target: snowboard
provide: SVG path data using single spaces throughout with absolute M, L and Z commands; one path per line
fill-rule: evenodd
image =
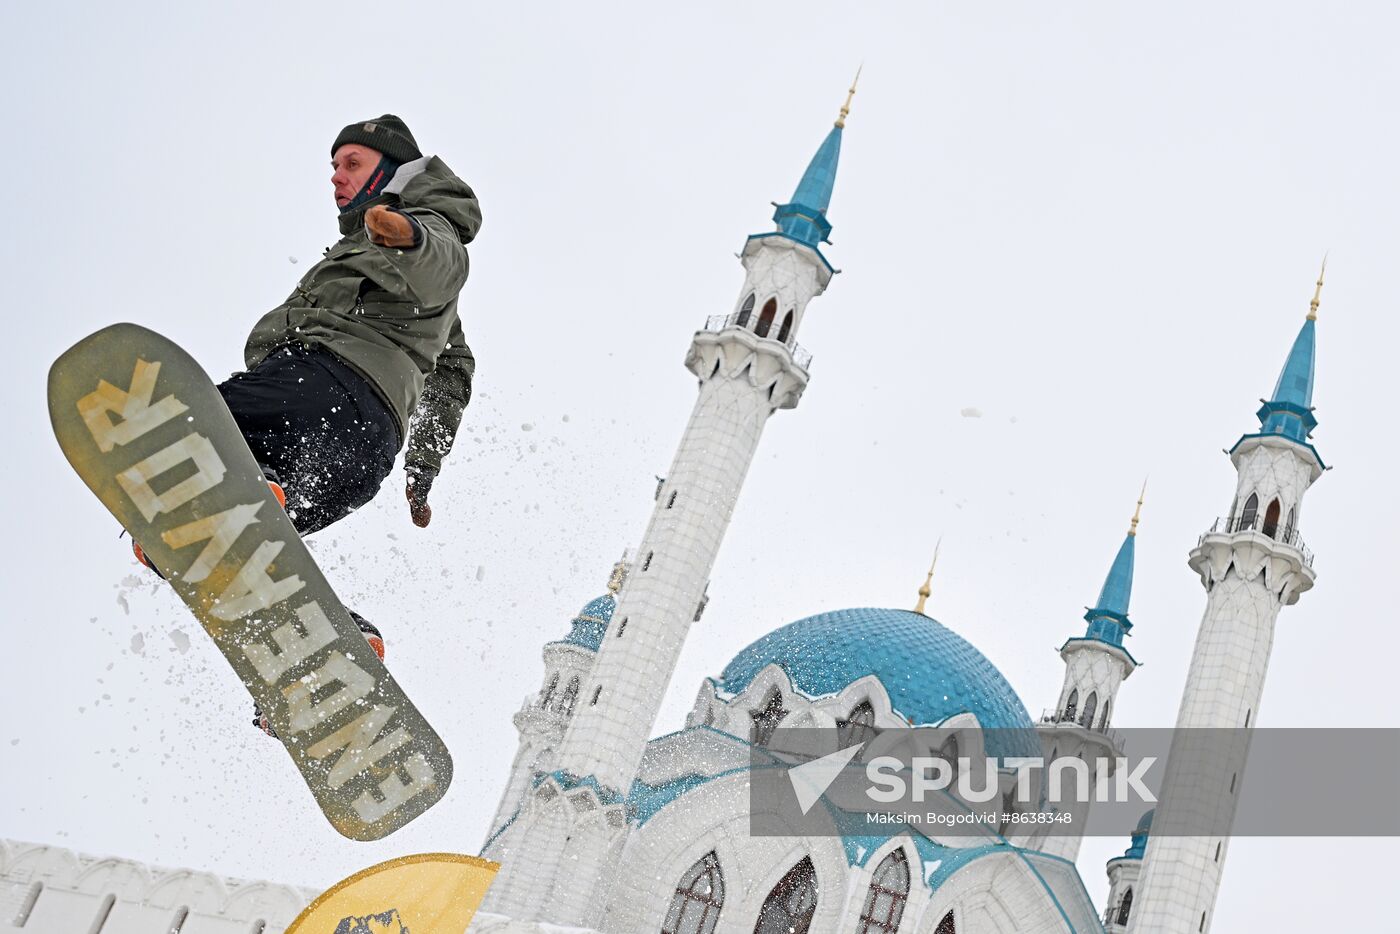
M 61 448 L 76 472 L 136 541 L 209 634 L 273 726 L 327 820 L 344 836 L 361 841 L 381 839 L 422 814 L 445 794 L 452 776 L 452 760 L 443 742 L 384 667 L 330 587 L 270 488 L 213 382 L 188 353 L 163 336 L 135 324 L 114 324 L 80 341 L 56 360 L 47 378 L 50 418 Z

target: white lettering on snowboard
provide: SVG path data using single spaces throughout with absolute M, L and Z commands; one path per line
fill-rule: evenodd
M 373 824 L 405 804 L 418 795 L 433 788 L 434 771 L 424 754 L 414 754 L 403 763 L 403 769 L 408 775 L 408 781 L 400 780 L 397 770 L 377 785 L 383 800 L 378 800 L 368 791 L 356 798 L 352 805 L 357 814 L 368 824 Z
M 264 503 L 243 504 L 165 532 L 161 536 L 167 545 L 174 549 L 181 549 L 202 541 L 209 542 L 184 574 L 183 579 L 190 583 L 197 583 L 204 580 L 223 559 L 227 552 L 247 527 L 258 522 L 257 515 Z
M 300 633 L 291 621 L 272 631 L 272 639 L 280 651 L 275 652 L 260 642 L 242 646 L 242 651 L 266 683 L 275 684 L 285 673 L 304 662 L 336 639 L 337 633 L 318 603 L 313 601 L 297 609 L 296 613 L 305 629 L 305 634 Z
M 117 481 L 148 523 L 158 515 L 170 512 L 218 485 L 224 477 L 226 469 L 210 441 L 202 435 L 190 434 L 117 475 Z M 177 483 L 163 493 L 157 494 L 151 486 L 151 481 L 184 462 L 193 462 L 197 470 L 195 474 Z
M 339 789 L 375 762 L 386 757 L 400 747 L 412 741 L 405 728 L 399 727 L 384 737 L 377 738 L 397 710 L 393 707 L 376 705 L 369 711 L 312 745 L 307 752 L 318 761 L 337 753 L 328 773 L 327 784 L 331 789 Z
M 280 580 L 273 580 L 267 572 L 268 568 L 287 543 L 279 541 L 263 541 L 218 598 L 210 613 L 217 618 L 226 621 L 238 619 L 286 599 L 306 586 L 301 578 L 294 574 Z
M 115 446 L 124 445 L 187 410 L 186 406 L 172 395 L 167 396 L 154 405 L 150 404 L 160 366 L 159 362 L 152 363 L 137 359 L 129 391 L 124 391 L 103 380 L 99 381 L 98 388 L 75 403 L 80 414 L 101 453 L 109 453 Z M 116 424 L 111 417 L 114 413 L 123 420 Z
M 290 732 L 296 733 L 305 731 L 327 720 L 343 709 L 370 694 L 375 686 L 375 679 L 339 651 L 333 651 L 322 666 L 282 690 L 289 704 Z M 335 684 L 340 684 L 341 688 L 317 701 L 314 696 Z
M 331 729 L 305 751 L 324 766 L 329 790 L 345 789 L 340 808 L 348 807 L 367 824 L 377 823 L 436 785 L 434 768 L 393 706 L 369 702 L 381 685 L 371 659 L 369 672 L 355 662 L 356 650 L 348 651 L 320 604 L 313 599 L 295 610 L 296 620 L 286 618 L 290 603 L 223 633 L 232 644 L 220 643 L 232 656 L 240 651 L 270 690 L 253 691 L 270 711 L 285 698 L 286 737 L 301 735 L 304 743 Z M 192 520 L 160 533 L 160 538 L 172 551 L 204 545 L 179 579 L 186 584 L 203 584 L 203 596 L 190 604 L 198 613 L 232 623 L 284 603 L 307 586 L 296 572 L 275 580 L 277 559 L 289 542 L 275 539 L 261 541 L 240 567 L 239 541 L 258 518 L 264 502 L 248 502 L 206 516 L 196 507 Z M 115 480 L 155 533 L 166 523 L 155 520 L 185 506 L 221 484 L 229 471 L 210 439 L 180 421 L 166 429 L 184 436 L 117 474 Z M 99 450 L 105 455 L 171 422 L 190 408 L 171 394 L 153 403 L 161 363 L 137 359 L 126 391 L 100 379 L 96 390 L 77 401 L 76 408 Z M 211 606 L 206 601 L 214 586 L 224 587 Z M 263 626 L 285 619 L 268 634 Z

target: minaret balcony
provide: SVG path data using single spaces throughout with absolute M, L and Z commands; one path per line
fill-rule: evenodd
M 1203 585 L 1209 593 L 1216 583 L 1235 572 L 1248 581 L 1261 578 L 1269 590 L 1277 595 L 1284 605 L 1294 605 L 1302 593 L 1312 588 L 1316 578 L 1311 551 L 1307 549 L 1296 529 L 1267 522 L 1257 515 L 1218 519 L 1199 539 L 1188 560 L 1189 566 L 1199 574 Z
M 1297 551 L 1304 565 L 1311 567 L 1313 563 L 1313 554 L 1305 545 L 1298 530 L 1277 524 L 1266 523 L 1264 516 L 1256 514 L 1252 516 L 1228 517 L 1217 518 L 1209 530 L 1201 535 L 1197 546 L 1203 545 L 1209 535 L 1233 535 L 1239 533 L 1252 533 L 1289 547 Z
M 1076 716 L 1067 712 L 1044 709 L 1039 722 L 1053 729 L 1082 731 L 1090 739 L 1113 755 L 1121 754 L 1124 747 L 1124 738 L 1121 732 L 1103 724 L 1095 726 L 1082 723 Z
M 804 371 L 809 371 L 813 356 L 789 336 L 782 334 L 780 325 L 776 322 L 763 322 L 759 314 L 749 311 L 726 315 L 712 316 L 708 318 L 704 330 L 711 332 L 719 332 L 731 328 L 739 328 L 752 333 L 760 339 L 780 344 L 787 350 L 794 364 Z

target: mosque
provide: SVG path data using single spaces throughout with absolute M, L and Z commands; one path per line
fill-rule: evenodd
M 745 277 L 729 313 L 711 318 L 692 337 L 685 365 L 700 383 L 697 400 L 634 557 L 615 566 L 605 594 L 585 604 L 561 639 L 544 645 L 541 686 L 513 716 L 520 740 L 481 855 L 503 864 L 470 930 L 482 934 L 585 932 L 682 934 L 1084 932 L 1208 932 L 1228 846 L 1227 838 L 1151 836 L 1152 812 L 1143 815 L 1123 855 L 1109 861 L 1101 912 L 1076 868 L 1080 838 L 1007 821 L 976 836 L 946 836 L 903 823 L 816 835 L 751 835 L 749 789 L 755 760 L 780 726 L 833 726 L 844 744 L 885 728 L 936 727 L 958 744 L 976 743 L 985 729 L 989 755 L 1112 755 L 1122 744 L 1112 725 L 1118 690 L 1139 664 L 1127 647 L 1138 513 L 1134 515 L 1082 631 L 1063 643 L 1064 681 L 1051 712 L 1034 721 L 1003 673 L 973 645 L 925 613 L 926 580 L 915 608 L 839 608 L 786 624 L 740 649 L 722 671 L 702 680 L 683 728 L 656 737 L 651 733 L 689 629 L 705 613 L 708 578 L 769 416 L 799 405 L 812 359 L 797 341 L 808 304 L 827 289 L 835 271 L 823 253 L 850 95 L 789 200 L 774 211 L 775 230 L 749 236 L 740 255 Z M 1270 398 L 1258 411 L 1260 426 L 1229 449 L 1239 477 L 1229 514 L 1203 534 L 1188 557 L 1205 586 L 1207 604 L 1183 693 L 1178 726 L 1249 727 L 1262 693 L 1277 613 L 1313 585 L 1312 557 L 1298 535 L 1303 494 L 1326 468 L 1310 442 L 1317 294 Z M 24 932 L 130 934 L 271 934 L 282 930 L 315 893 L 270 883 L 241 883 L 198 872 L 167 872 L 120 859 L 90 859 L 59 848 L 0 841 L 0 918 Z M 1246 750 L 1211 774 L 1168 770 L 1157 813 L 1165 816 L 1195 787 L 1242 771 Z

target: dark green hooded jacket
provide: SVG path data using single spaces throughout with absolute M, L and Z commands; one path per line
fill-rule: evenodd
M 285 302 L 257 322 L 245 347 L 245 363 L 251 369 L 275 349 L 295 341 L 326 348 L 366 378 L 392 411 L 402 437 L 408 436 L 407 466 L 436 474 L 452 444 L 471 391 L 475 360 L 465 341 L 457 310 L 458 295 L 468 275 L 467 245 L 480 228 L 481 214 L 474 192 L 435 155 L 401 165 L 382 195 L 339 217 L 343 236 L 305 276 Z M 420 244 L 403 250 L 375 245 L 364 228 L 364 213 L 375 204 L 387 204 L 411 216 L 421 230 Z

